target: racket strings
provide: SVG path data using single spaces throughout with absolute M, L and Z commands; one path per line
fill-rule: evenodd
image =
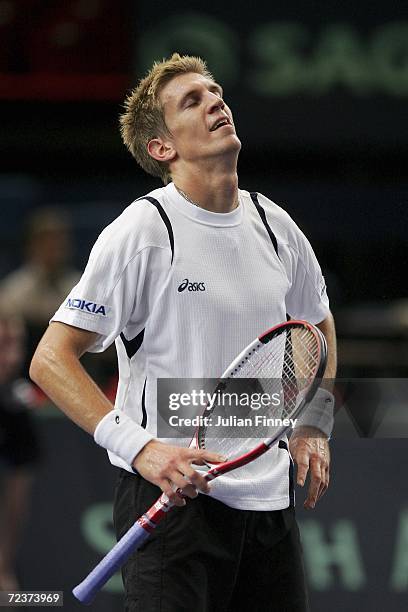
M 281 334 L 265 345 L 261 344 L 253 354 L 247 357 L 245 365 L 241 367 L 237 373 L 232 374 L 232 378 L 250 378 L 271 377 L 269 378 L 281 377 L 282 365 L 284 361 L 285 334 Z
M 308 389 L 314 378 L 319 362 L 320 353 L 319 346 L 313 333 L 304 328 L 297 328 L 289 330 L 282 375 L 282 383 L 284 388 L 285 398 L 284 411 L 291 415 L 297 407 L 304 394 L 303 392 Z
M 273 437 L 274 433 L 282 428 L 282 420 L 292 418 L 314 378 L 319 361 L 319 347 L 314 333 L 306 328 L 291 328 L 273 337 L 267 344 L 260 343 L 245 356 L 230 374 L 230 379 L 253 379 L 253 383 L 243 386 L 252 396 L 256 393 L 267 394 L 270 399 L 266 404 L 255 408 L 248 406 L 226 405 L 219 403 L 215 405 L 212 414 L 212 423 L 204 429 L 205 447 L 220 452 L 228 457 L 239 456 L 251 450 L 262 439 Z M 227 385 L 227 391 L 234 391 L 234 381 Z M 219 424 L 220 419 L 224 419 L 225 426 Z M 246 466 L 245 470 L 251 470 L 251 466 Z
M 309 384 L 310 378 L 314 376 L 319 360 L 319 348 L 313 335 L 305 333 L 305 330 L 300 330 L 304 332 L 301 336 L 295 336 L 295 342 L 288 340 L 286 348 L 285 357 L 282 370 L 283 379 L 287 378 L 290 379 L 300 381 L 304 384 Z
M 241 377 L 246 378 L 259 377 L 266 378 L 293 379 L 308 384 L 310 379 L 315 373 L 319 358 L 319 348 L 313 333 L 306 329 L 300 328 L 295 328 L 274 338 L 270 343 L 261 346 L 255 354 L 248 357 L 245 364 L 239 368 L 238 372 L 230 375 L 234 378 Z M 295 351 L 296 367 L 293 357 Z
M 277 391 L 282 391 L 286 400 L 279 407 L 279 413 L 286 415 L 292 413 L 297 403 L 297 397 L 301 391 L 308 387 L 315 374 L 319 359 L 319 349 L 314 334 L 305 328 L 296 328 L 277 336 L 268 344 L 259 346 L 257 351 L 245 359 L 236 372 L 231 375 L 232 378 L 262 378 L 262 387 L 270 396 Z M 296 366 L 293 357 L 295 352 Z

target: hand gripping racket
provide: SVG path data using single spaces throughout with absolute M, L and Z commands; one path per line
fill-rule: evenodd
M 327 348 L 325 338 L 318 328 L 308 322 L 292 320 L 278 325 L 265 332 L 248 345 L 227 368 L 218 382 L 215 392 L 220 399 L 229 391 L 236 391 L 236 384 L 245 383 L 251 392 L 261 392 L 272 399 L 256 411 L 246 408 L 226 406 L 221 400 L 214 402 L 210 410 L 207 405 L 205 423 L 196 430 L 195 439 L 198 447 L 217 452 L 229 458 L 225 462 L 210 468 L 205 477 L 209 481 L 247 465 L 262 455 L 289 432 L 294 420 L 305 410 L 317 391 L 325 370 L 327 358 Z M 139 518 L 136 522 L 82 582 L 73 589 L 74 596 L 83 603 L 88 604 L 107 581 L 124 563 L 132 553 L 140 547 L 173 506 L 166 495 L 162 494 L 149 510 Z M 239 417 L 244 425 L 239 427 L 239 432 L 231 426 L 219 427 L 217 422 L 232 423 Z

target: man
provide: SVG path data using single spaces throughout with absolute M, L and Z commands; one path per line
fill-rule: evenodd
M 100 234 L 81 280 L 59 308 L 32 361 L 31 376 L 68 415 L 108 450 L 113 464 L 121 468 L 115 497 L 114 521 L 119 538 L 156 498 L 162 489 L 179 507 L 186 503 L 174 493 L 175 488 L 182 487 L 188 497 L 210 492 L 197 466 L 223 459 L 204 451 L 179 447 L 156 440 L 156 380 L 161 377 L 218 377 L 232 359 L 263 330 L 286 319 L 287 314 L 319 324 L 331 349 L 326 376 L 333 377 L 335 371 L 335 334 L 320 267 L 307 240 L 284 211 L 261 195 L 238 190 L 237 159 L 241 147 L 230 110 L 223 99 L 223 93 L 201 59 L 176 55 L 156 65 L 127 99 L 125 113 L 121 117 L 122 139 L 142 167 L 168 185 L 140 198 Z M 284 440 L 269 456 L 270 468 L 260 476 L 243 481 L 222 476 L 211 485 L 211 496 L 205 495 L 168 515 L 148 544 L 130 558 L 123 569 L 127 610 L 214 611 L 260 609 L 308 610 L 297 528 L 293 516 L 290 459 Z M 305 507 L 313 507 L 329 484 L 328 428 L 322 425 L 324 432 L 304 425 L 291 438 L 291 451 L 298 465 L 297 482 L 302 485 L 310 468 L 311 481 Z M 120 377 L 115 410 L 87 375 L 78 360 L 87 351 L 104 351 L 115 339 L 117 347 Z M 187 282 L 201 288 L 200 291 L 184 291 Z

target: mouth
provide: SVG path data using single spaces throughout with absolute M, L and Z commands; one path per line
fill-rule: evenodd
M 232 123 L 230 119 L 227 117 L 222 117 L 216 121 L 210 129 L 211 130 L 208 131 L 213 132 L 223 127 L 227 126 L 232 127 Z

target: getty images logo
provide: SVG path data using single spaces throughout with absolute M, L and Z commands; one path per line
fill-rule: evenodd
M 186 290 L 186 289 L 191 292 L 201 291 L 205 291 L 205 286 L 204 282 L 189 282 L 189 279 L 185 278 L 179 286 L 178 288 L 178 292 L 182 292 Z
M 89 301 L 77 298 L 68 298 L 66 303 L 66 307 L 79 310 L 93 314 L 98 315 L 106 316 L 106 306 Z

